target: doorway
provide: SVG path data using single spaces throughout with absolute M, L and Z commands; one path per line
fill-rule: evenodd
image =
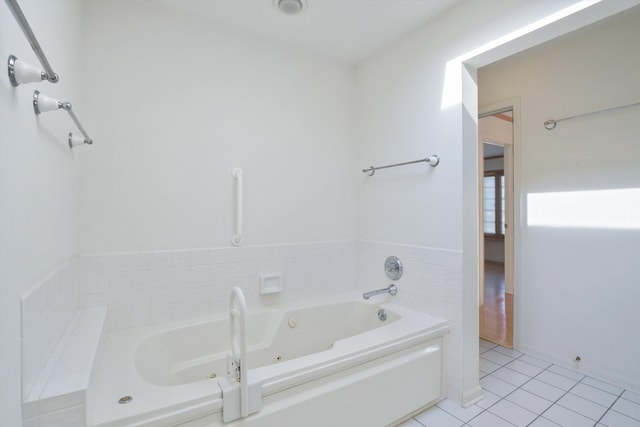
M 479 301 L 479 334 L 481 338 L 507 348 L 513 348 L 514 344 L 513 330 L 514 318 L 514 291 L 513 270 L 514 262 L 513 239 L 513 146 L 514 136 L 513 111 L 512 107 L 480 115 L 478 123 L 480 162 L 480 202 L 479 211 L 481 216 L 480 239 L 481 251 Z

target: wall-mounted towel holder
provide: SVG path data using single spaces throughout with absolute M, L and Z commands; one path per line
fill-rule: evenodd
M 15 55 L 10 55 L 7 62 L 8 70 L 8 76 L 12 86 L 17 87 L 22 84 L 38 82 L 44 80 L 54 83 L 59 82 L 59 76 L 53 70 L 37 39 L 26 18 L 16 0 L 5 0 L 6 3 L 24 34 L 42 66 L 44 70 L 39 69 L 25 62 L 20 60 Z M 88 144 L 92 144 L 93 140 L 89 136 L 79 121 L 69 102 L 61 102 L 42 94 L 38 91 L 34 91 L 33 100 L 34 111 L 37 116 L 42 112 L 64 109 L 70 116 L 84 137 L 82 138 L 69 133 L 68 138 L 68 143 L 70 148 L 80 145 Z
M 372 166 L 366 169 L 362 169 L 362 173 L 366 173 L 370 176 L 374 176 L 376 170 L 401 166 L 425 162 L 429 164 L 430 166 L 434 167 L 438 165 L 440 161 L 438 155 L 432 155 L 423 159 L 422 159 L 400 163 L 376 167 Z

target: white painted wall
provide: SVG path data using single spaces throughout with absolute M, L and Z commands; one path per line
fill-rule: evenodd
M 77 209 L 78 203 L 76 153 L 69 150 L 67 143 L 67 133 L 74 130 L 73 124 L 64 112 L 52 112 L 37 118 L 33 112 L 32 95 L 35 88 L 53 97 L 71 101 L 81 118 L 85 113 L 84 104 L 76 95 L 78 26 L 81 2 L 73 0 L 21 0 L 20 4 L 54 69 L 60 76 L 59 84 L 39 83 L 12 88 L 4 71 L 0 82 L 0 276 L 0 394 L 0 417 L 3 425 L 17 426 L 21 424 L 20 297 L 41 280 L 69 260 L 77 250 Z M 11 53 L 35 66 L 38 61 L 4 2 L 0 6 L 0 56 L 4 64 Z
M 253 39 L 232 36 L 154 7 L 152 2 L 115 0 L 82 2 L 84 26 L 80 35 L 76 30 L 80 9 L 74 0 L 20 0 L 63 80 L 58 86 L 43 84 L 49 95 L 70 99 L 96 143 L 70 153 L 66 148 L 66 133 L 74 129 L 63 113 L 34 119 L 31 110 L 31 87 L 11 89 L 5 79 L 0 87 L 3 93 L 0 164 L 0 225 L 2 233 L 0 259 L 2 331 L 0 398 L 3 422 L 18 426 L 20 414 L 19 296 L 76 251 L 77 198 L 73 157 L 81 156 L 80 253 L 95 253 L 227 246 L 233 231 L 231 167 L 246 169 L 247 245 L 354 238 L 418 245 L 427 250 L 462 252 L 462 270 L 453 269 L 446 281 L 453 299 L 461 303 L 447 306 L 458 327 L 451 349 L 460 359 L 450 372 L 460 386 L 453 393 L 467 403 L 477 396 L 477 152 L 475 71 L 461 64 L 488 51 L 491 58 L 501 57 L 587 21 L 633 1 L 603 2 L 569 23 L 546 27 L 542 35 L 484 45 L 577 1 L 501 1 L 466 2 L 361 64 L 356 79 L 350 66 Z M 0 14 L 0 52 L 35 60 L 8 12 Z M 370 179 L 358 172 L 359 167 L 421 157 L 435 152 L 443 161 L 436 169 L 424 169 L 424 165 L 382 172 Z M 83 64 L 73 63 L 78 52 Z M 81 90 L 72 92 L 77 81 Z
M 618 230 L 527 226 L 527 196 L 531 194 L 640 187 L 639 109 L 627 110 L 559 123 L 554 131 L 546 131 L 543 121 L 640 101 L 637 70 L 640 66 L 637 41 L 640 37 L 640 9 L 636 8 L 547 45 L 542 46 L 479 70 L 480 105 L 485 105 L 516 96 L 520 96 L 522 108 L 520 162 L 516 166 L 520 177 L 519 202 L 523 207 L 521 235 L 522 258 L 518 261 L 522 272 L 516 291 L 520 310 L 520 348 L 571 367 L 576 354 L 582 356 L 579 369 L 634 389 L 640 389 L 640 343 L 631 331 L 639 321 L 637 303 L 640 299 L 638 252 L 640 245 L 640 230 Z M 543 212 L 552 216 L 556 211 L 551 206 Z
M 478 192 L 477 115 L 478 107 L 475 66 L 484 65 L 562 34 L 629 6 L 630 2 L 587 3 L 572 1 L 506 2 L 500 1 L 462 2 L 447 13 L 359 64 L 357 78 L 358 146 L 358 161 L 361 167 L 415 159 L 433 153 L 441 156 L 441 163 L 435 170 L 419 165 L 378 172 L 374 177 L 361 176 L 358 191 L 358 239 L 411 244 L 442 249 L 462 250 L 461 302 L 458 323 L 462 329 L 452 342 L 451 351 L 460 352 L 460 366 L 453 374 L 460 386 L 448 396 L 468 404 L 480 395 L 478 380 L 478 298 Z
M 192 18 L 154 6 L 151 2 L 114 0 L 86 3 L 83 76 L 92 115 L 88 119 L 96 144 L 83 153 L 81 165 L 81 251 L 86 254 L 151 250 L 228 247 L 235 228 L 233 167 L 244 169 L 245 195 L 245 245 L 353 239 L 355 232 L 355 184 L 359 175 L 355 160 L 353 92 L 354 67 L 270 42 L 225 33 Z

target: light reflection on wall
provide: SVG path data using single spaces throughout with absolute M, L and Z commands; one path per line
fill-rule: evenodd
M 580 228 L 617 229 L 633 229 L 640 230 L 640 188 L 631 188 L 627 189 L 618 189 L 540 193 L 531 193 L 527 195 L 527 222 L 528 226 Z

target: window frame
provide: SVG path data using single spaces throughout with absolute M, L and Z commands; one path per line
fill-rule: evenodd
M 488 170 L 484 172 L 484 177 L 494 177 L 495 205 L 495 210 L 494 233 L 488 233 L 484 232 L 484 236 L 486 239 L 501 240 L 501 241 L 505 239 L 505 234 L 498 232 L 500 225 L 503 221 L 502 212 L 504 201 L 501 194 L 503 185 L 500 178 L 504 178 L 504 169 L 497 170 Z M 484 195 L 485 191 L 484 180 L 483 181 L 483 231 L 485 222 L 484 217 Z

